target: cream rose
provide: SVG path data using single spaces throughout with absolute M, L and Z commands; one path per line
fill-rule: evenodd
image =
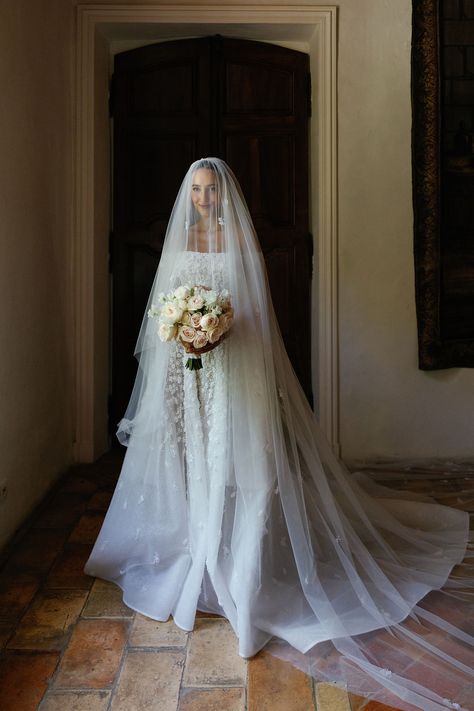
M 177 328 L 175 325 L 167 323 L 160 323 L 158 330 L 159 339 L 164 342 L 172 340 L 175 338 L 177 332 Z
M 181 322 L 184 325 L 192 325 L 191 318 L 191 314 L 190 316 L 189 312 L 185 311 L 182 317 Z
M 210 343 L 212 344 L 217 343 L 223 334 L 223 333 L 222 329 L 218 326 L 207 332 L 208 338 Z
M 217 293 L 213 290 L 209 290 L 205 292 L 204 293 L 204 299 L 207 306 L 211 306 L 215 304 L 217 299 Z
M 156 304 L 152 304 L 150 309 L 148 311 L 148 317 L 151 318 L 156 317 L 161 311 L 161 307 L 157 306 Z
M 232 316 L 227 313 L 226 313 L 219 317 L 219 326 L 222 330 L 224 332 L 228 331 L 230 328 L 232 324 L 233 319 Z
M 178 299 L 180 300 L 187 299 L 190 293 L 190 289 L 186 286 L 181 286 L 177 288 L 176 288 L 174 292 L 174 296 Z
M 201 313 L 194 313 L 190 315 L 190 320 L 193 327 L 197 329 L 200 327 L 201 321 Z
M 174 324 L 182 318 L 183 312 L 178 305 L 172 303 L 168 303 L 163 306 L 161 311 L 161 315 L 163 319 L 169 323 Z
M 218 317 L 211 313 L 203 315 L 200 321 L 200 326 L 204 331 L 208 331 L 214 328 L 218 325 Z
M 196 335 L 196 331 L 193 327 L 184 325 L 179 330 L 179 336 L 182 341 L 192 343 Z
M 195 294 L 188 299 L 188 309 L 191 311 L 197 311 L 201 309 L 204 305 L 204 299 L 199 294 Z
M 225 308 L 226 307 L 230 305 L 230 295 L 228 291 L 229 290 L 222 290 L 219 295 L 218 300 L 219 305 Z
M 197 349 L 203 348 L 208 342 L 208 334 L 202 331 L 198 331 L 195 336 L 193 342 L 194 347 Z

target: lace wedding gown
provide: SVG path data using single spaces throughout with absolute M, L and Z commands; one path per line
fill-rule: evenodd
M 282 428 L 279 440 L 269 440 L 260 424 L 265 419 L 259 409 L 262 387 L 257 371 L 249 383 L 239 383 L 233 376 L 231 336 L 202 357 L 203 368 L 195 372 L 184 368 L 183 349 L 174 342 L 163 344 L 169 350 L 162 398 L 148 388 L 144 409 L 155 414 L 155 431 L 142 434 L 139 425 L 129 443 L 118 484 L 85 572 L 114 582 L 122 588 L 126 605 L 154 619 L 166 621 L 171 614 L 179 627 L 192 631 L 197 609 L 215 612 L 228 618 L 239 640 L 239 654 L 249 658 L 276 636 L 303 654 L 314 647 L 318 663 L 311 672 L 318 676 L 353 681 L 351 668 L 366 671 L 373 681 L 401 693 L 395 682 L 391 688 L 385 659 L 374 661 L 374 649 L 360 637 L 377 629 L 388 635 L 390 641 L 376 639 L 376 648 L 392 661 L 401 642 L 425 644 L 424 632 L 416 635 L 399 625 L 414 609 L 421 618 L 432 613 L 416 605 L 430 590 L 442 587 L 455 564 L 462 561 L 468 538 L 468 517 L 462 512 L 439 505 L 427 497 L 408 495 L 375 485 L 362 475 L 347 475 L 322 435 L 309 428 L 312 415 L 302 394 L 282 380 L 277 381 Z M 183 251 L 176 262 L 169 286 L 201 284 L 220 290 L 228 287 L 225 254 Z M 252 458 L 245 460 L 245 442 L 236 443 L 236 421 L 248 420 Z M 247 387 L 253 408 L 244 413 L 235 405 L 241 387 Z M 328 645 L 332 639 L 339 652 L 335 667 L 328 673 Z M 422 709 L 462 708 L 441 703 L 436 694 Z M 306 655 L 300 660 L 285 656 L 308 671 Z M 374 687 L 354 683 L 352 687 L 365 693 Z M 447 623 L 440 629 L 446 637 L 454 629 Z M 421 697 L 417 686 L 409 700 Z M 290 472 L 293 467 L 302 474 L 300 479 Z M 453 644 L 465 644 L 454 634 Z M 278 372 L 290 373 L 286 364 Z
M 236 483 L 228 458 L 228 438 L 230 423 L 228 388 L 228 341 L 224 340 L 215 349 L 202 355 L 202 370 L 184 369 L 184 351 L 175 341 L 166 345 L 170 350 L 163 401 L 155 403 L 160 410 L 165 436 L 145 447 L 138 436 L 128 447 L 119 480 L 103 525 L 85 570 L 89 574 L 113 581 L 123 588 L 126 605 L 156 620 L 167 620 L 170 614 L 181 628 L 192 631 L 197 609 L 221 614 L 229 619 L 235 630 L 249 630 L 243 635 L 240 651 L 243 656 L 251 656 L 270 639 L 272 633 L 255 628 L 250 632 L 250 620 L 243 626 L 245 608 L 251 602 L 244 585 L 250 586 L 247 571 L 258 572 L 258 561 L 252 561 L 252 551 L 257 551 L 258 531 L 241 531 L 238 547 L 233 541 Z M 171 289 L 183 284 L 202 284 L 219 291 L 228 287 L 224 255 L 219 253 L 184 251 L 170 280 Z M 241 609 L 235 604 L 240 597 L 245 601 Z M 129 485 L 131 478 L 135 484 L 132 491 Z

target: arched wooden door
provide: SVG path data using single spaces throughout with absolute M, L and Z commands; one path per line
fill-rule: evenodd
M 125 411 L 136 372 L 136 362 L 133 351 L 154 274 L 159 261 L 169 215 L 180 183 L 191 162 L 206 155 L 220 156 L 229 163 L 239 180 L 250 208 L 264 253 L 276 312 L 289 356 L 308 397 L 311 402 L 310 347 L 310 291 L 312 242 L 308 226 L 308 127 L 310 84 L 308 54 L 264 43 L 212 37 L 161 43 L 121 53 L 115 57 L 111 104 L 114 127 L 114 211 L 111 253 L 113 283 L 111 432 Z

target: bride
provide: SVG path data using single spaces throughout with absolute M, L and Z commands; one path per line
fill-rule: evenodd
M 158 621 L 172 618 L 183 630 L 192 630 L 197 609 L 226 616 L 237 635 L 240 655 L 250 657 L 264 647 L 321 679 L 329 679 L 403 709 L 468 709 L 472 670 L 468 661 L 473 637 L 453 625 L 450 614 L 470 602 L 465 580 L 450 573 L 463 560 L 468 544 L 469 514 L 439 505 L 431 499 L 381 487 L 360 474 L 351 474 L 332 452 L 306 400 L 286 354 L 273 309 L 262 254 L 245 201 L 233 173 L 221 159 L 209 158 L 192 163 L 184 179 L 171 215 L 161 257 L 135 349 L 139 367 L 131 399 L 116 435 L 128 448 L 113 498 L 85 572 L 111 581 L 121 586 L 126 605 Z M 166 296 L 180 287 L 198 286 L 229 292 L 235 319 L 226 337 L 198 351 L 175 340 L 162 341 L 157 334 L 157 321 L 151 316 Z M 186 359 L 200 353 L 201 369 L 185 368 Z M 430 672 L 414 674 L 413 664 L 424 665 Z

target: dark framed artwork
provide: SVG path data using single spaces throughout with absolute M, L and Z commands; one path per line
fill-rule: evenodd
M 412 109 L 413 119 L 412 152 L 414 220 L 414 249 L 419 368 L 429 370 L 456 367 L 474 367 L 474 3 L 469 0 L 413 0 L 412 67 Z

